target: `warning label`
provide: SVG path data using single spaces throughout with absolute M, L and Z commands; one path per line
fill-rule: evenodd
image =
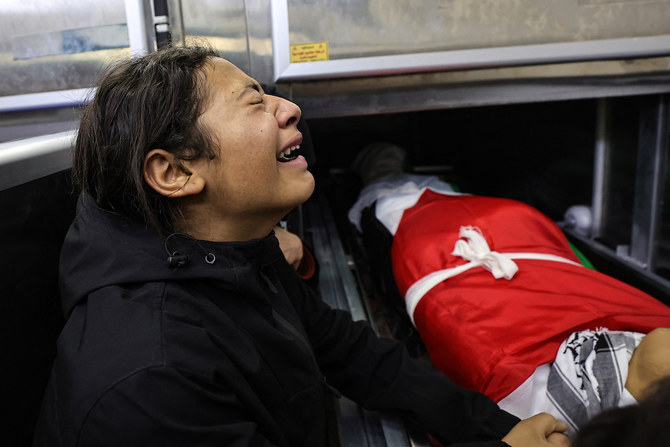
M 317 42 L 313 43 L 290 45 L 290 59 L 291 63 L 309 62 L 320 61 L 325 61 L 329 60 L 328 42 Z

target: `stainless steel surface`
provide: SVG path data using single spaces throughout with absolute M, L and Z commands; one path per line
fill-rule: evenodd
M 287 9 L 289 21 L 289 44 L 329 41 L 331 60 L 467 49 L 494 48 L 557 43 L 582 42 L 624 38 L 670 35 L 670 2 L 666 0 L 644 2 L 637 0 L 565 0 L 558 2 L 551 0 L 431 0 L 273 0 L 273 6 L 278 5 Z
M 387 446 L 394 446 L 398 447 L 403 446 L 413 446 L 417 447 L 422 446 L 428 447 L 427 439 L 412 439 L 408 434 L 405 425 L 401 419 L 394 415 L 385 415 L 381 418 L 380 422 Z
M 272 2 L 274 59 L 274 80 L 287 80 L 380 75 L 422 71 L 427 71 L 616 58 L 645 57 L 670 53 L 670 9 L 667 2 L 625 2 L 614 5 L 610 3 L 539 0 L 506 0 L 486 2 L 468 0 L 440 1 L 388 0 L 349 1 L 321 0 L 276 0 Z M 328 57 L 324 60 L 293 63 L 290 53 L 291 44 L 327 43 Z
M 5 74 L 10 81 L 0 86 L 0 113 L 17 111 L 80 105 L 86 103 L 91 94 L 90 90 L 103 68 L 113 61 L 153 51 L 156 47 L 156 37 L 154 25 L 159 19 L 154 16 L 152 4 L 149 0 L 114 0 L 105 3 L 104 9 L 96 1 L 78 2 L 76 8 L 68 1 L 63 0 L 33 1 L 26 4 L 12 0 L 13 4 L 2 6 L 15 13 L 1 16 L 3 20 L 8 18 L 25 25 L 22 32 L 38 26 L 41 32 L 11 35 L 11 52 L 0 53 L 0 74 Z M 183 41 L 183 30 L 179 0 L 172 0 L 169 9 L 174 12 L 169 21 L 173 29 L 175 43 Z M 65 23 L 78 23 L 74 29 L 64 26 L 60 20 Z M 48 31 L 43 30 L 45 25 L 55 29 Z M 63 17 L 72 19 L 67 22 Z M 115 20 L 120 23 L 108 23 Z
M 182 0 L 167 0 L 167 3 L 169 15 L 169 26 L 172 36 L 172 40 L 175 45 L 184 45 L 185 41 L 182 4 Z
M 269 84 L 273 83 L 272 72 L 272 52 L 270 10 L 270 0 L 190 0 L 180 2 L 183 20 L 183 32 L 187 43 L 206 43 L 213 46 L 221 55 L 252 76 L 262 83 Z M 180 0 L 171 0 L 172 3 Z
M 180 2 L 183 16 L 183 25 L 186 42 L 206 42 L 214 47 L 224 57 L 229 60 L 245 72 L 250 73 L 250 68 L 246 13 L 244 0 L 190 0 Z
M 267 0 L 245 0 L 247 22 L 248 28 L 247 28 L 249 48 L 250 74 L 260 82 L 267 84 L 274 83 L 273 68 L 272 27 L 270 9 L 270 2 Z
M 628 74 L 619 69 L 625 62 L 606 62 L 571 64 L 547 67 L 523 67 L 455 72 L 425 73 L 399 76 L 303 82 L 279 83 L 279 90 L 298 104 L 307 118 L 319 118 L 455 108 L 492 105 L 652 94 L 670 92 L 670 71 L 664 71 L 670 64 L 670 60 L 653 60 L 664 68 L 654 71 L 657 64 L 649 61 L 630 62 L 640 71 Z
M 478 10 L 477 2 L 461 0 L 453 2 L 393 0 L 308 2 L 277 0 L 169 0 L 170 22 L 175 41 L 207 41 L 234 63 L 264 84 L 274 83 L 271 6 L 284 3 L 296 10 L 297 18 L 291 20 L 295 42 L 318 37 L 319 28 L 330 29 L 326 34 L 334 34 L 333 58 L 442 50 L 453 39 L 469 39 L 467 49 L 492 40 L 471 40 L 484 28 L 493 35 L 496 29 L 503 45 L 549 43 L 561 40 L 551 24 L 562 23 L 572 10 L 579 10 L 585 16 L 578 39 L 629 37 L 625 32 L 647 22 L 644 32 L 658 36 L 664 32 L 652 23 L 665 13 L 648 13 L 670 2 L 560 2 L 550 6 L 544 19 L 539 8 L 518 0 L 508 9 L 520 15 L 494 18 L 489 13 L 499 4 L 490 2 Z M 658 57 L 480 69 L 460 68 L 454 71 L 349 79 L 336 81 L 280 82 L 280 90 L 299 103 L 308 117 L 324 117 L 521 102 L 658 93 L 670 91 L 670 57 Z M 132 12 L 126 21 L 123 8 L 128 4 L 146 4 L 148 0 L 79 1 L 75 9 L 73 0 L 6 0 L 0 8 L 11 31 L 3 44 L 0 39 L 0 72 L 6 81 L 0 89 L 0 112 L 77 104 L 85 101 L 88 88 L 108 60 L 130 55 L 130 50 L 105 50 L 16 61 L 11 60 L 8 43 L 16 28 L 29 35 L 128 22 L 132 43 L 141 40 L 134 32 L 143 21 Z M 444 20 L 445 25 L 440 32 L 451 36 L 446 40 L 436 37 L 429 26 L 421 26 L 432 33 L 408 33 L 422 23 L 421 17 Z M 596 10 L 606 19 L 600 30 L 594 23 Z M 361 36 L 375 36 L 397 34 L 391 39 L 362 39 Z M 527 32 L 520 41 L 509 37 L 523 29 Z M 623 44 L 637 46 L 638 38 L 630 38 Z M 497 28 L 504 22 L 508 28 L 502 35 Z M 551 14 L 558 14 L 562 20 L 550 21 Z M 624 18 L 630 22 L 624 26 L 619 22 Z M 578 25 L 571 23 L 563 32 Z M 430 48 L 416 42 L 429 42 Z M 540 38 L 544 31 L 549 37 Z M 28 97 L 22 93 L 36 93 Z
M 630 253 L 631 258 L 650 271 L 655 271 L 656 261 L 658 254 L 657 248 L 660 235 L 661 213 L 662 209 L 664 185 L 666 181 L 666 170 L 670 139 L 670 104 L 667 95 L 658 96 L 656 104 L 648 110 L 642 111 L 641 116 L 637 160 L 637 167 L 635 189 L 635 198 Z
M 125 16 L 128 30 L 130 50 L 131 55 L 142 55 L 154 50 L 155 45 L 155 35 L 152 31 L 153 17 L 152 7 L 150 2 L 146 0 L 124 0 Z
M 40 93 L 32 93 L 15 95 L 0 97 L 0 113 L 24 111 L 29 110 L 40 110 L 72 106 L 79 106 L 86 103 L 94 92 L 89 88 L 83 88 L 79 89 L 74 89 L 44 92 Z
M 0 143 L 4 143 L 12 141 L 76 129 L 79 125 L 79 114 L 70 108 L 63 108 L 59 109 L 33 110 L 26 112 L 5 113 L 0 120 Z
M 4 80 L 0 85 L 0 96 L 76 89 L 89 87 L 97 77 L 101 67 L 112 58 L 127 57 L 128 49 L 98 49 L 94 46 L 87 48 L 94 50 L 67 54 L 68 47 L 63 47 L 61 42 L 62 53 L 47 56 L 37 52 L 30 59 L 25 44 L 30 41 L 42 42 L 40 49 L 59 47 L 55 41 L 49 44 L 44 41 L 50 36 L 71 36 L 85 32 L 85 37 L 90 38 L 98 27 L 103 31 L 112 26 L 123 26 L 126 22 L 123 0 L 107 0 L 103 2 L 92 0 L 3 0 L 0 4 L 0 26 L 4 30 L 0 39 L 0 77 Z M 81 46 L 79 50 L 88 49 Z M 88 43 L 94 42 L 88 38 Z
M 594 156 L 594 164 L 593 187 L 591 208 L 592 210 L 592 220 L 591 237 L 595 238 L 601 235 L 601 231 L 604 215 L 603 208 L 604 198 L 607 193 L 607 184 L 608 178 L 606 174 L 608 171 L 607 166 L 610 144 L 609 146 L 610 131 L 610 111 L 608 99 L 599 99 L 597 106 L 596 129 Z
M 328 205 L 324 197 L 317 196 L 311 199 L 317 202 L 319 206 L 307 207 L 309 215 L 308 220 L 311 224 L 310 229 L 314 243 L 314 253 L 319 263 L 319 286 L 324 300 L 332 307 L 349 311 L 355 321 L 360 320 L 371 321 L 357 288 L 355 280 L 350 270 L 349 264 Z
M 655 36 L 635 39 L 615 39 L 604 41 L 579 42 L 476 49 L 472 50 L 456 50 L 445 52 L 419 53 L 349 59 L 341 59 L 315 62 L 291 63 L 287 52 L 281 50 L 282 40 L 272 39 L 275 46 L 275 81 L 307 80 L 325 78 L 379 76 L 418 72 L 424 72 L 522 65 L 533 65 L 590 60 L 617 59 L 666 55 L 670 52 L 670 36 Z
M 76 110 L 68 107 L 66 108 L 57 108 L 42 110 L 33 110 L 26 112 L 20 112 L 6 113 L 1 115 L 0 124 L 0 143 L 2 143 L 44 135 L 57 133 L 76 129 L 79 124 L 79 115 Z
M 348 79 L 322 79 L 306 81 L 279 81 L 280 90 L 299 104 L 306 116 L 313 118 L 485 105 L 659 93 L 670 91 L 670 56 L 649 58 L 634 58 L 553 64 L 475 69 L 462 66 L 459 70 L 386 76 L 378 70 L 379 76 Z M 349 39 L 349 22 L 354 21 L 353 30 L 368 27 L 368 35 L 382 32 L 383 22 L 368 19 L 372 13 L 358 13 L 362 10 L 378 11 L 382 2 L 385 8 L 393 9 L 403 1 L 378 2 L 375 8 L 369 7 L 370 1 L 356 2 L 303 2 L 300 20 L 292 20 L 290 26 L 312 28 L 329 27 L 338 39 Z M 248 24 L 260 24 L 254 37 L 262 51 L 253 52 L 251 58 L 255 61 L 251 75 L 264 82 L 270 82 L 278 76 L 283 62 L 275 60 L 287 57 L 277 54 L 269 61 L 262 43 L 272 39 L 267 26 L 271 13 L 265 0 L 247 0 Z M 399 23 L 403 20 L 413 20 L 414 9 L 425 10 L 446 7 L 444 1 L 413 2 L 407 18 L 398 18 Z M 581 6 L 607 11 L 611 8 L 629 11 L 635 10 L 637 2 L 617 6 L 582 2 Z M 417 37 L 399 25 L 395 30 L 408 45 Z M 640 13 L 621 16 L 616 20 L 631 20 L 629 27 L 641 26 Z M 375 51 L 369 41 L 361 39 L 354 46 L 365 50 L 362 54 L 369 56 Z M 477 13 L 486 15 L 485 7 L 475 12 L 472 1 L 468 9 L 472 21 Z M 468 35 L 471 22 L 464 20 L 458 31 Z M 574 2 L 560 2 L 560 8 L 577 8 Z M 520 17 L 503 17 L 500 22 L 511 23 Z M 272 2 L 275 12 L 278 8 L 283 2 Z M 324 64 L 318 62 L 306 64 L 291 64 L 301 66 Z M 273 67 L 273 61 L 280 65 L 276 72 Z M 337 49 L 331 48 L 331 53 L 337 57 Z M 319 4 L 327 4 L 329 8 L 318 8 Z M 485 17 L 481 20 L 494 21 L 492 17 Z M 302 38 L 297 38 L 290 43 L 299 42 Z M 340 13 L 348 8 L 353 12 Z M 310 39 L 324 38 L 311 35 Z M 349 57 L 356 52 L 341 55 Z M 617 37 L 627 37 L 623 32 Z M 354 31 L 353 36 L 362 35 Z M 287 8 L 287 18 L 291 11 Z
M 109 49 L 116 49 L 129 47 L 128 31 L 125 23 L 113 24 L 67 30 L 59 30 L 50 32 L 24 35 L 12 36 L 11 40 L 12 46 L 12 52 L 14 60 L 27 60 L 41 57 L 88 52 Z
M 47 175 L 67 169 L 71 166 L 71 151 L 76 133 L 72 130 L 55 134 L 41 136 L 19 141 L 0 144 L 0 191 L 43 177 Z

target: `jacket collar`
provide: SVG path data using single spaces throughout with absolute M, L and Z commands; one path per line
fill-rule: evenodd
M 230 283 L 236 289 L 241 270 L 257 269 L 275 262 L 283 257 L 274 233 L 263 238 L 244 242 L 214 242 L 198 240 L 179 232 L 163 238 L 144 224 L 130 220 L 118 214 L 99 208 L 90 194 L 82 193 L 77 204 L 77 215 L 66 236 L 61 253 L 60 266 L 60 280 L 63 309 L 66 317 L 77 304 L 93 291 L 108 285 L 162 281 L 211 278 Z

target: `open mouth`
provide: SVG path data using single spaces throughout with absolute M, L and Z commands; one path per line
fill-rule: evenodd
M 300 145 L 296 145 L 288 148 L 280 153 L 278 158 L 277 159 L 278 161 L 283 163 L 288 162 L 295 159 L 296 158 L 300 155 Z

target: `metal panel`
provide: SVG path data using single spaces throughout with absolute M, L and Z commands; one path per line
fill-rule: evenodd
M 123 0 L 107 0 L 103 2 L 92 0 L 3 0 L 0 6 L 0 25 L 3 31 L 0 41 L 0 77 L 4 80 L 0 85 L 0 96 L 14 95 L 62 90 L 76 92 L 93 84 L 102 66 L 111 59 L 128 56 L 128 38 L 124 35 L 126 18 Z M 116 37 L 110 40 L 110 33 Z
M 670 69 L 670 60 L 655 59 L 631 61 L 604 61 L 544 66 L 512 67 L 482 70 L 455 71 L 366 78 L 325 80 L 302 82 L 297 81 L 279 84 L 280 91 L 300 105 L 304 116 L 308 118 L 319 118 L 453 108 L 575 99 L 613 97 L 670 92 L 670 71 L 660 71 Z
M 343 2 L 331 0 L 274 0 L 272 6 L 275 80 L 284 80 L 355 76 L 543 63 L 659 55 L 670 53 L 670 9 L 667 2 L 619 2 L 615 4 L 595 1 L 530 1 L 508 0 L 489 2 L 466 0 L 421 2 L 413 0 L 369 0 L 365 2 Z M 313 62 L 291 63 L 290 44 L 327 42 L 329 59 Z
M 76 133 L 74 130 L 32 138 L 14 142 L 0 144 L 0 191 L 67 169 L 71 166 L 71 151 Z
M 597 41 L 612 39 L 649 37 L 670 34 L 670 1 L 610 0 L 453 0 L 274 0 L 273 6 L 287 8 L 290 44 L 328 41 L 330 59 L 345 59 L 417 53 L 561 43 Z
M 421 72 L 416 70 L 435 69 L 439 64 L 424 56 L 426 66 L 411 66 L 415 55 L 385 56 L 374 52 L 368 41 L 354 45 L 357 50 L 364 48 L 366 57 L 343 59 L 335 58 L 348 55 L 331 46 L 331 61 L 289 64 L 287 44 L 328 37 L 290 32 L 290 43 L 287 31 L 274 33 L 286 36 L 286 45 L 274 41 L 274 46 L 283 48 L 283 55 L 267 49 L 272 13 L 286 8 L 287 19 L 280 26 L 287 27 L 290 1 L 246 0 L 250 39 L 251 75 L 263 83 L 277 82 L 279 91 L 299 104 L 307 118 L 318 118 L 461 107 L 586 98 L 597 98 L 670 92 L 670 56 L 645 57 L 554 63 L 550 64 L 502 66 L 472 69 L 472 65 L 440 67 L 445 71 Z M 311 2 L 322 7 L 309 7 L 313 14 L 309 16 L 304 13 L 298 23 L 330 21 L 328 26 L 338 35 L 361 34 L 360 29 L 369 15 L 356 13 L 371 1 L 321 2 Z M 618 5 L 591 2 L 580 2 L 583 7 L 629 11 L 624 17 L 643 29 L 645 10 L 654 7 L 643 2 L 627 2 Z M 511 57 L 523 46 L 506 50 L 500 48 L 467 50 L 457 49 L 458 54 L 493 55 L 494 60 L 501 50 Z M 613 57 L 620 49 L 611 46 L 600 49 L 600 42 L 586 42 L 588 48 L 600 53 L 600 57 Z M 342 68 L 347 75 L 347 64 L 354 66 L 348 74 L 370 74 L 366 77 L 343 77 L 326 79 L 321 76 L 342 76 L 335 73 L 324 74 L 333 66 Z M 635 46 L 643 42 L 639 37 L 621 41 L 624 47 L 635 51 Z M 453 2 L 431 1 L 412 3 L 417 9 Z M 397 30 L 410 43 L 415 36 L 398 24 Z M 347 8 L 351 9 L 349 21 L 355 22 L 350 31 L 348 22 L 339 21 Z M 659 51 L 670 52 L 666 34 L 657 41 L 663 48 Z M 397 74 L 410 68 L 395 64 L 399 60 L 409 61 L 412 73 Z M 380 30 L 379 24 L 373 21 L 366 25 L 372 34 Z M 574 1 L 560 2 L 561 8 L 577 8 Z M 382 3 L 392 9 L 403 0 L 393 0 Z M 472 24 L 465 19 L 459 31 L 471 34 L 466 28 Z M 388 66 L 382 67 L 368 64 L 379 60 Z M 624 31 L 609 36 L 627 37 Z M 561 43 L 547 43 L 561 50 Z M 303 71 L 313 78 L 303 78 L 299 72 Z M 568 42 L 578 48 L 583 42 Z M 665 8 L 661 14 L 669 14 L 670 8 Z M 521 20 L 517 17 L 499 20 Z M 346 48 L 353 55 L 352 45 Z M 478 13 L 486 14 L 485 7 Z M 282 75 L 289 73 L 291 80 Z M 490 6 L 492 2 L 479 2 Z M 292 18 L 289 26 L 295 26 Z M 653 37 L 647 43 L 657 40 Z
M 370 319 L 364 303 L 357 289 L 355 280 L 350 270 L 350 265 L 340 239 L 325 197 L 321 196 L 312 198 L 319 206 L 308 207 L 308 220 L 313 223 L 311 228 L 314 244 L 314 253 L 319 262 L 319 286 L 324 300 L 329 306 L 350 312 L 354 321 L 362 320 L 369 321 L 374 329 L 374 321 Z
M 592 202 L 592 226 L 590 235 L 595 238 L 601 236 L 604 214 L 604 198 L 607 194 L 609 177 L 607 176 L 610 151 L 610 129 L 611 125 L 610 106 L 608 99 L 598 99 L 597 111 L 596 134 L 594 153 L 594 168 Z
M 269 84 L 274 83 L 273 70 L 273 53 L 271 32 L 272 28 L 271 23 L 270 4 L 268 0 L 245 0 L 248 29 L 250 68 L 249 74 L 262 83 Z
M 667 96 L 659 96 L 656 103 L 641 112 L 638 148 L 638 156 L 635 189 L 635 200 L 633 212 L 633 221 L 630 252 L 630 257 L 648 270 L 654 271 L 657 254 L 657 245 L 660 233 L 661 215 L 661 209 L 663 197 L 663 186 L 666 180 L 666 168 L 670 129 L 669 105 Z
M 244 0 L 190 0 L 181 2 L 185 38 L 187 43 L 206 43 L 213 46 L 220 54 L 245 72 L 249 73 L 250 69 L 246 13 Z

